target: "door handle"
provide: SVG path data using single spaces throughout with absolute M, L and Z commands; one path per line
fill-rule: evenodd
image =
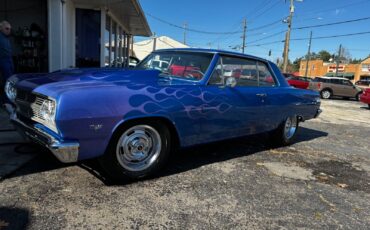
M 259 93 L 261 94 L 256 94 L 256 96 L 261 97 L 267 97 L 267 94 L 265 93 Z

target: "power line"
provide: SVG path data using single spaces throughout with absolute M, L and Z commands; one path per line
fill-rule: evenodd
M 283 18 L 284 20 L 285 18 L 286 17 L 282 18 L 267 24 L 254 28 L 249 29 L 248 31 L 250 32 L 263 29 L 271 26 L 282 22 Z
M 311 28 L 320 27 L 336 25 L 341 24 L 356 22 L 365 20 L 369 20 L 370 18 L 370 17 L 364 17 L 366 18 L 362 18 L 356 19 L 343 21 L 331 23 L 322 24 L 306 26 L 300 27 L 292 28 L 292 30 L 298 30 Z M 270 38 L 281 34 L 285 32 L 285 30 L 283 31 L 281 31 L 263 38 L 252 41 L 247 44 L 249 44 L 253 43 Z
M 247 48 L 248 47 L 260 46 L 273 44 L 280 43 L 284 42 L 284 40 L 276 40 L 278 41 L 273 41 L 271 42 L 258 44 L 250 45 L 247 44 Z
M 206 31 L 194 29 L 187 27 L 186 30 L 187 31 L 198 33 L 208 34 L 219 35 L 230 35 L 240 33 L 244 32 L 241 30 L 225 32 L 227 31 L 220 31 L 222 32 L 216 31 Z M 149 13 L 146 13 L 146 15 L 156 20 L 168 25 L 179 29 L 184 30 L 184 26 L 177 25 L 162 19 Z M 254 28 L 249 29 L 248 31 L 254 31 L 263 29 L 279 23 L 285 18 L 282 18 L 267 24 Z
M 369 20 L 370 18 L 370 17 L 364 17 L 366 18 L 362 18 L 350 20 L 343 21 L 331 23 L 322 24 L 306 26 L 293 28 L 291 29 L 298 30 L 311 28 L 320 27 L 335 25 L 348 23 L 361 21 L 365 20 Z
M 354 36 L 359 35 L 370 34 L 370 31 L 364 31 L 366 32 L 351 33 L 347 34 L 333 35 L 326 36 L 312 37 L 312 40 L 325 39 L 332 38 L 343 37 Z M 258 44 L 250 45 L 247 44 L 247 47 L 261 46 L 266 45 L 280 43 L 284 42 L 284 40 L 276 40 L 278 41 L 273 41 L 271 42 Z M 303 40 L 307 40 L 310 38 L 293 38 L 289 40 L 299 41 Z
M 187 26 L 186 31 L 189 31 L 197 33 L 209 34 L 213 34 L 217 35 L 218 34 L 226 34 L 224 35 L 231 34 L 235 34 L 243 32 L 241 31 L 235 31 L 223 32 L 207 31 L 192 29 L 188 27 Z M 174 27 L 178 28 L 182 30 L 185 28 L 182 26 L 177 25 L 170 22 L 164 20 L 149 13 L 146 13 L 146 14 L 154 19 L 155 19 L 161 22 L 171 26 Z
M 285 30 L 281 31 L 278 32 L 263 38 L 252 41 L 246 44 L 251 44 L 264 40 L 278 35 L 282 34 L 286 32 Z
M 271 2 L 273 1 L 271 0 L 264 0 L 266 1 L 262 1 L 261 4 L 258 5 L 247 13 L 245 16 L 245 17 L 249 16 L 250 17 L 254 14 L 259 11 L 265 7 Z
M 370 31 L 365 31 L 367 32 L 362 32 L 346 34 L 337 35 L 325 36 L 315 37 L 311 38 L 316 40 L 319 39 L 335 38 L 338 37 L 343 37 L 359 35 L 370 34 Z M 293 40 L 298 41 L 302 40 L 306 40 L 309 38 L 293 38 L 295 39 L 290 39 Z
M 149 40 L 145 43 L 139 43 L 144 41 L 141 41 L 133 44 L 136 46 L 145 46 L 151 43 L 152 41 L 152 39 Z
M 173 48 L 177 48 L 176 47 L 163 40 L 162 41 L 159 37 L 158 40 L 164 43 Z
M 333 10 L 337 10 L 350 7 L 351 6 L 358 5 L 366 2 L 369 3 L 369 1 L 367 0 L 362 0 L 364 1 L 360 1 L 344 5 L 326 9 L 318 10 L 305 11 L 305 13 L 309 13 L 307 14 L 303 14 L 306 15 L 310 15 L 315 13 L 319 13 L 326 12 Z
M 278 2 L 274 2 L 276 3 L 272 5 L 271 6 L 261 13 L 254 17 L 254 20 L 266 13 L 276 6 L 280 3 L 280 0 L 276 1 Z

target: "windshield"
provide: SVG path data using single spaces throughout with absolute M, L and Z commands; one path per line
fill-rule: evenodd
M 187 52 L 171 51 L 169 52 L 156 52 L 151 54 L 140 63 L 137 67 L 141 69 L 155 69 L 161 71 L 160 76 L 180 78 L 184 79 L 193 80 L 201 80 L 204 76 L 208 68 L 213 57 L 213 54 L 193 52 Z

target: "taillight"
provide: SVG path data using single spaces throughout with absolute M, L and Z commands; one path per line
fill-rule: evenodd
M 321 86 L 321 83 L 318 83 L 318 87 L 320 90 Z

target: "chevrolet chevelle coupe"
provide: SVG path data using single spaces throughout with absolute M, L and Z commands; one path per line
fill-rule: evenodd
M 7 82 L 5 88 L 7 95 L 14 105 L 10 110 L 12 121 L 27 138 L 48 148 L 62 162 L 75 162 L 86 159 L 97 158 L 105 170 L 113 177 L 120 179 L 126 178 L 137 179 L 151 175 L 160 169 L 174 149 L 266 132 L 271 133 L 271 140 L 282 145 L 290 144 L 296 135 L 299 122 L 317 117 L 321 111 L 319 93 L 290 87 L 274 63 L 260 58 L 225 51 L 193 49 L 167 49 L 153 52 L 133 69 L 75 69 L 59 71 L 47 74 L 24 74 L 12 76 Z

